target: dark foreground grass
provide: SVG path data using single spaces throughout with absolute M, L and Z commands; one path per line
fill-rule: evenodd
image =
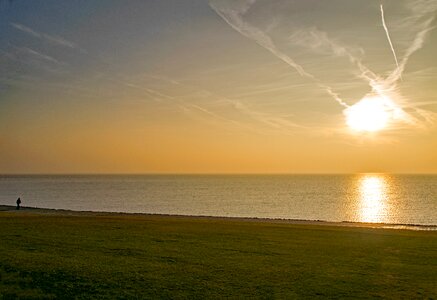
M 43 215 L 39 214 L 2 212 L 0 216 L 0 299 L 27 298 L 174 298 L 288 298 L 358 298 L 381 297 L 394 299 L 437 298 L 437 232 L 283 224 L 225 220 L 148 216 L 89 216 Z

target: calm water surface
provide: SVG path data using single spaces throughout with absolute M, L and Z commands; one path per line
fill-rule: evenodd
M 21 197 L 25 206 L 79 210 L 195 215 L 277 218 L 335 221 L 380 222 L 388 223 L 437 225 L 437 175 L 408 175 L 358 174 L 356 175 L 193 175 L 160 175 L 52 176 L 0 176 L 0 204 L 14 205 L 17 197 Z

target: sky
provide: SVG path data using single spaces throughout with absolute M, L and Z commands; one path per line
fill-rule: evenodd
M 0 173 L 347 173 L 370 172 L 406 173 L 437 173 L 437 29 L 437 0 L 386 0 L 372 1 L 350 0 L 133 0 L 119 1 L 76 0 L 0 1 Z

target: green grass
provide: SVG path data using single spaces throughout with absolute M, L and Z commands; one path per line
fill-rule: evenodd
M 149 216 L 69 216 L 3 212 L 0 216 L 0 299 L 29 298 L 158 298 L 189 299 L 222 298 L 374 298 L 409 299 L 437 298 L 437 232 L 433 232 L 265 223 L 261 222 Z

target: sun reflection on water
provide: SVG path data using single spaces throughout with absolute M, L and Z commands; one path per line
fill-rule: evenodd
M 387 210 L 388 186 L 388 180 L 385 175 L 379 174 L 373 174 L 369 175 L 364 175 L 360 180 L 359 186 L 360 196 L 360 222 L 385 222 L 386 210 Z

